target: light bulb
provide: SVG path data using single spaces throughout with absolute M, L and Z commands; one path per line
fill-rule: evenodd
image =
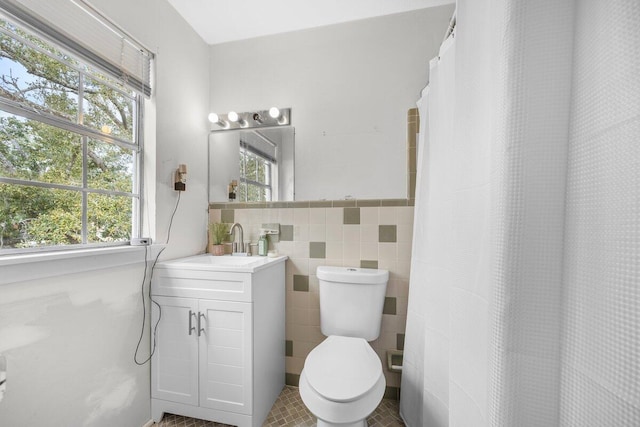
M 230 121 L 233 122 L 237 122 L 239 118 L 238 114 L 236 112 L 232 111 L 230 111 L 227 116 Z
M 269 114 L 271 118 L 277 119 L 280 115 L 280 111 L 279 109 L 275 107 L 271 107 L 269 110 Z
M 229 127 L 229 123 L 224 120 L 220 119 L 219 115 L 215 113 L 210 113 L 208 116 L 208 120 L 213 123 L 218 125 L 219 126 L 224 129 L 226 129 Z

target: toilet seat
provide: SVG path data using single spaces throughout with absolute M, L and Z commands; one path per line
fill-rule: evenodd
M 359 338 L 336 336 L 330 336 L 310 352 L 305 361 L 304 370 L 309 386 L 322 397 L 328 400 L 336 402 L 350 402 L 358 399 L 371 391 L 376 385 L 383 374 L 380 359 L 365 339 Z

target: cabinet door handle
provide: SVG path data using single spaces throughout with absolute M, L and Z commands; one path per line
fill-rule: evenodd
M 202 313 L 198 312 L 198 337 L 202 335 L 200 334 L 206 330 L 202 327 L 201 320 L 202 319 L 204 318 L 206 322 L 206 316 Z
M 194 330 L 195 332 L 196 328 L 197 327 L 192 326 L 192 317 L 196 317 L 196 313 L 189 310 L 189 330 L 188 332 L 190 336 Z

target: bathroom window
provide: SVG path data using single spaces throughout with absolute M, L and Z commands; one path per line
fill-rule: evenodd
M 240 173 L 240 180 L 238 188 L 238 201 L 254 202 L 272 201 L 272 187 L 275 159 L 246 142 L 241 140 L 240 145 L 240 163 L 239 167 Z
M 133 89 L 124 81 L 97 69 L 90 64 L 69 53 L 64 47 L 0 17 L 0 251 L 33 248 L 48 248 L 95 244 L 120 244 L 138 236 L 142 147 L 140 136 L 142 93 Z

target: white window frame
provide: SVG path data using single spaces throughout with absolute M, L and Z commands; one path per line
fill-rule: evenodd
M 87 228 L 88 195 L 92 193 L 117 196 L 132 197 L 131 239 L 140 237 L 142 221 L 143 167 L 143 118 L 144 98 L 142 94 L 131 94 L 99 78 L 99 83 L 107 86 L 133 102 L 135 112 L 133 116 L 133 142 L 98 131 L 82 124 L 83 99 L 82 90 L 85 76 L 97 79 L 92 74 L 47 52 L 28 40 L 12 32 L 0 27 L 0 32 L 79 72 L 78 103 L 79 116 L 77 123 L 71 122 L 44 111 L 39 111 L 28 105 L 0 97 L 0 110 L 18 116 L 33 120 L 77 134 L 81 139 L 83 154 L 82 186 L 76 186 L 0 177 L 0 183 L 80 192 L 82 197 L 82 243 L 69 245 L 41 246 L 30 248 L 20 248 L 0 249 L 0 255 L 13 254 L 24 252 L 84 249 L 105 246 L 115 246 L 128 245 L 131 241 L 124 241 L 109 243 L 88 243 Z M 87 180 L 87 148 L 89 139 L 116 145 L 131 150 L 134 155 L 132 181 L 131 193 L 110 190 L 89 188 Z M 33 34 L 44 42 L 72 57 L 79 63 L 89 65 L 86 61 L 71 53 L 61 44 L 44 38 L 0 13 L 0 18 L 9 22 L 27 33 Z

